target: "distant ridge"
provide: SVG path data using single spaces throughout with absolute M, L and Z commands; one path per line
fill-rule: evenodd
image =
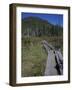
M 36 21 L 43 22 L 48 24 L 52 24 L 50 23 L 46 20 L 43 19 L 39 17 L 30 16 L 30 17 L 23 18 L 23 21 Z

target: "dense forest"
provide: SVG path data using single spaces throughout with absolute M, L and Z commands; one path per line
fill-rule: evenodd
M 42 19 L 38 17 L 30 17 L 22 19 L 22 37 L 27 36 L 27 37 L 32 36 L 40 36 L 38 37 L 43 36 L 61 36 L 62 38 L 63 34 L 63 27 L 58 25 L 59 24 L 55 25 L 54 25 L 45 20 Z

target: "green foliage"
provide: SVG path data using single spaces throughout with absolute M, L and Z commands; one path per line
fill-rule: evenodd
M 63 39 L 62 37 L 50 36 L 52 37 L 44 36 L 42 37 L 28 37 L 22 38 L 22 49 L 21 50 L 22 54 L 21 58 L 22 56 L 22 63 L 21 67 L 22 65 L 21 71 L 22 69 L 22 75 L 21 73 L 22 77 L 35 76 L 42 76 L 44 74 L 45 66 L 47 58 L 47 54 L 42 47 L 41 41 L 44 40 L 45 40 L 52 45 L 57 48 L 60 48 L 61 50 L 61 52 L 63 52 L 62 47 L 63 49 L 63 41 L 62 43 Z
M 44 36 L 62 36 L 63 34 L 63 27 L 62 27 L 58 25 L 54 25 L 45 20 L 43 20 L 37 17 L 28 17 L 30 18 L 23 19 L 22 22 L 22 34 L 28 36 L 35 36 L 39 37 Z
M 32 44 L 31 45 L 30 44 L 28 49 L 28 46 L 25 46 L 23 44 L 22 49 L 22 76 L 42 76 L 44 72 L 45 65 L 47 57 L 47 55 L 42 47 L 41 42 L 40 44 L 40 39 L 38 38 L 32 38 L 33 39 L 29 38 L 32 40 L 30 40 Z M 35 41 L 37 39 L 38 41 L 37 40 L 35 44 Z M 35 40 L 34 41 L 34 39 L 35 39 Z
M 22 40 L 22 45 L 26 46 L 28 49 L 31 43 L 30 39 L 31 38 L 27 37 L 23 39 Z
M 51 37 L 53 36 L 50 37 L 45 36 L 41 37 L 26 37 L 22 39 L 22 50 L 21 48 L 22 52 L 22 57 L 21 55 L 22 59 L 22 63 L 21 67 L 22 65 L 21 71 L 22 69 L 22 75 L 21 73 L 22 77 L 35 76 L 40 76 L 44 75 L 45 66 L 47 58 L 47 54 L 43 48 L 42 47 L 41 41 L 44 40 L 45 40 L 52 45 L 57 48 L 59 47 L 61 50 L 61 52 L 63 52 L 62 47 L 63 49 L 63 42 L 61 41 L 63 41 L 62 37 L 57 37 L 55 36 Z M 59 44 L 58 42 L 59 39 Z

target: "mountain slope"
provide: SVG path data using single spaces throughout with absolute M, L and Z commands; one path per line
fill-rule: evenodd
M 49 36 L 53 35 L 53 36 L 57 35 L 61 35 L 62 37 L 63 28 L 57 25 L 54 25 L 45 20 L 42 19 L 38 17 L 27 17 L 29 18 L 22 19 L 22 36 L 45 36 L 43 35 Z

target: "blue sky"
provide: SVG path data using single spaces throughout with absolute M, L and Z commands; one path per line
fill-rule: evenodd
M 42 19 L 46 20 L 52 24 L 56 25 L 57 24 L 61 26 L 63 26 L 63 15 L 59 14 L 45 14 L 33 13 L 25 13 L 23 11 L 21 15 L 22 19 L 32 16 L 34 17 L 38 17 Z

